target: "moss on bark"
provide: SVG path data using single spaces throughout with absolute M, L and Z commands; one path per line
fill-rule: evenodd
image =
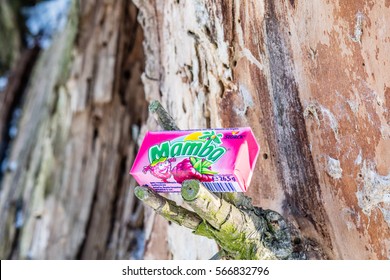
M 15 11 L 10 4 L 6 0 L 1 0 L 0 3 L 0 61 L 0 76 L 4 75 L 14 64 L 19 55 L 20 51 L 21 44 L 20 37 L 20 32 L 18 28 L 16 15 Z

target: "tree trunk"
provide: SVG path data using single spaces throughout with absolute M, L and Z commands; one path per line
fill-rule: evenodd
M 260 144 L 261 152 L 248 193 L 255 205 L 279 212 L 296 227 L 318 253 L 315 257 L 337 259 L 390 259 L 390 78 L 386 71 L 390 61 L 390 31 L 384 28 L 390 15 L 389 1 L 270 1 L 179 1 L 133 0 L 137 8 L 127 0 L 73 1 L 67 26 L 55 39 L 51 47 L 40 54 L 25 88 L 19 87 L 22 92 L 22 112 L 18 126 L 18 134 L 9 144 L 8 167 L 0 182 L 0 258 L 65 259 L 122 259 L 135 258 L 158 259 L 208 259 L 218 250 L 214 241 L 193 235 L 191 231 L 169 223 L 148 208 L 143 212 L 133 193 L 136 183 L 128 174 L 138 146 L 146 131 L 159 129 L 146 110 L 149 101 L 159 99 L 181 129 L 250 126 Z M 0 114 L 0 128 L 5 132 L 12 109 L 2 103 Z M 180 202 L 179 196 L 171 194 L 169 198 Z
M 136 7 L 125 1 L 113 1 L 98 1 L 94 4 L 88 1 L 73 1 L 67 26 L 54 40 L 50 48 L 41 54 L 34 68 L 24 95 L 22 114 L 18 127 L 19 134 L 11 144 L 11 152 L 6 160 L 14 168 L 8 168 L 2 179 L 0 203 L 0 248 L 0 258 L 65 259 L 83 258 L 90 259 L 124 259 L 142 257 L 134 254 L 137 246 L 142 248 L 142 234 L 138 233 L 142 218 L 138 222 L 132 215 L 137 206 L 129 184 L 130 178 L 128 174 L 136 147 L 137 127 L 143 123 L 147 114 L 142 85 L 140 78 L 144 63 L 142 48 L 142 32 L 136 20 Z
M 140 10 L 139 20 L 144 28 L 146 65 L 143 78 L 147 99 L 159 98 L 182 129 L 193 128 L 251 126 L 261 146 L 261 155 L 248 193 L 257 205 L 283 213 L 321 252 L 323 258 L 370 259 L 390 257 L 390 203 L 390 130 L 389 126 L 390 78 L 385 73 L 390 60 L 386 54 L 390 49 L 388 30 L 382 29 L 390 15 L 389 1 L 351 1 L 346 2 L 309 1 L 136 1 L 136 4 Z M 181 256 L 177 249 L 176 239 L 172 239 L 168 248 L 176 256 Z M 158 233 L 169 238 L 174 235 L 174 226 L 168 226 L 166 234 Z M 159 258 L 154 248 L 150 245 L 145 253 Z

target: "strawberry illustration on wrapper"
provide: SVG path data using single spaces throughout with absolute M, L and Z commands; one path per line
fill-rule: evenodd
M 189 179 L 195 179 L 200 181 L 212 191 L 225 192 L 244 192 L 248 188 L 259 151 L 258 145 L 250 128 L 233 128 L 230 129 L 190 130 L 184 131 L 169 131 L 147 132 L 130 172 L 140 185 L 146 185 L 158 192 L 180 192 L 182 182 Z

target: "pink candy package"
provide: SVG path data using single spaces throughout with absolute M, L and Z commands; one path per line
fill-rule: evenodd
M 189 179 L 196 179 L 200 181 L 210 190 L 216 192 L 245 192 L 248 188 L 259 152 L 259 147 L 252 131 L 248 126 L 243 128 L 167 131 L 147 132 L 130 172 L 140 185 L 146 185 L 158 192 L 180 192 L 182 181 Z

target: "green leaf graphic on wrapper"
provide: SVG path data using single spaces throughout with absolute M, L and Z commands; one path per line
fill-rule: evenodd
M 213 164 L 209 161 L 201 158 L 191 157 L 189 158 L 192 165 L 198 172 L 202 174 L 211 175 L 218 174 L 218 172 L 210 170 L 210 166 Z
M 220 134 L 216 134 L 215 131 L 207 131 L 202 133 L 204 134 L 198 138 L 200 139 L 207 140 L 212 140 L 212 142 L 214 142 L 218 144 L 221 144 L 222 142 L 220 139 L 223 135 L 219 133 Z

